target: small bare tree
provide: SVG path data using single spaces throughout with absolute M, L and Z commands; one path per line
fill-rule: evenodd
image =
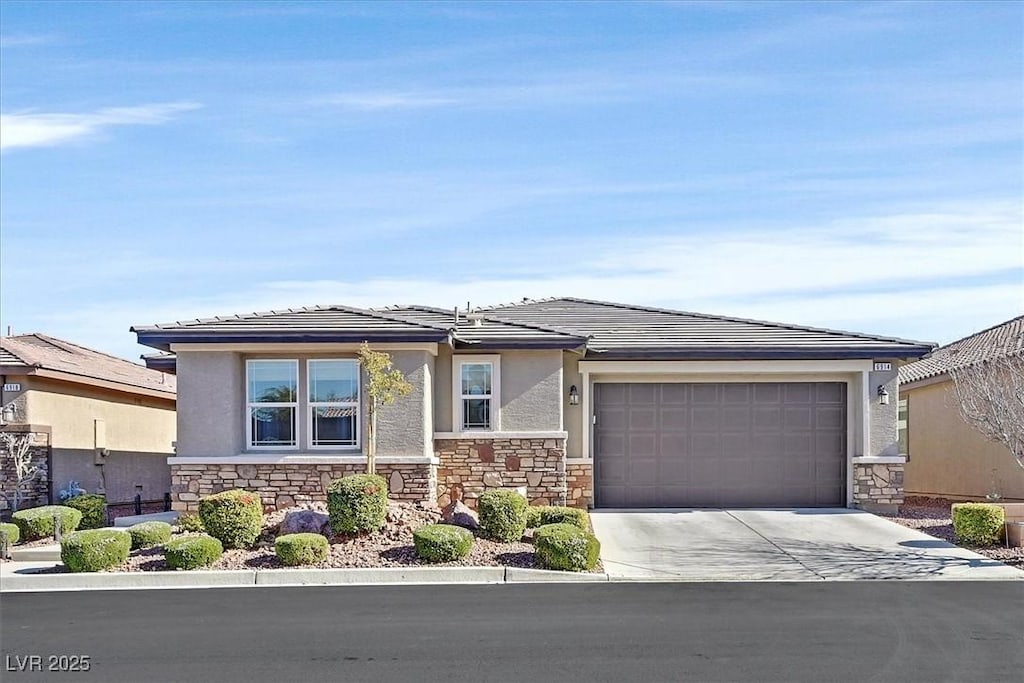
M 990 359 L 951 371 L 960 412 L 965 421 L 989 440 L 1004 445 L 1016 459 L 1019 466 L 1024 467 L 1024 356 L 1017 355 Z
M 367 343 L 363 342 L 358 355 L 366 375 L 366 390 L 369 398 L 368 403 L 367 473 L 374 474 L 376 461 L 377 416 L 379 408 L 393 404 L 398 397 L 403 397 L 411 393 L 412 387 L 401 371 L 394 367 L 389 353 L 372 351 Z
M 0 456 L 4 460 L 12 460 L 15 477 L 13 482 L 8 484 L 0 494 L 6 502 L 9 514 L 19 510 L 22 502 L 31 497 L 32 485 L 42 472 L 40 466 L 32 464 L 32 435 L 28 433 L 5 432 L 0 432 Z

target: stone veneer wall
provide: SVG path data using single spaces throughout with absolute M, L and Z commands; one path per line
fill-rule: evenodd
M 437 503 L 442 506 L 449 504 L 454 489 L 460 491 L 466 505 L 475 509 L 477 498 L 488 488 L 511 488 L 526 487 L 528 500 L 535 505 L 567 505 L 567 481 L 565 447 L 565 438 L 488 438 L 484 439 L 435 439 L 435 452 L 440 460 L 437 478 Z
M 566 463 L 567 481 L 567 505 L 571 507 L 586 508 L 593 507 L 594 498 L 593 487 L 593 465 L 591 461 L 568 459 Z
M 14 425 L 13 428 L 6 428 L 2 431 L 28 436 L 31 441 L 30 450 L 31 464 L 39 468 L 39 472 L 26 489 L 23 495 L 21 505 L 22 509 L 47 504 L 49 500 L 49 457 L 50 453 L 49 434 L 45 432 L 29 431 L 20 425 Z M 13 492 L 17 481 L 17 477 L 13 459 L 3 449 L 0 453 L 0 487 L 5 493 Z M 7 501 L 0 497 L 0 512 L 7 512 Z
M 896 511 L 904 500 L 904 463 L 854 463 L 853 499 L 856 507 L 870 511 Z
M 198 512 L 198 498 L 228 489 L 245 489 L 259 493 L 266 511 L 326 500 L 326 490 L 332 480 L 348 475 L 366 472 L 363 464 L 269 464 L 171 464 L 172 482 L 172 509 L 181 512 Z M 375 470 L 389 482 L 389 494 L 392 499 L 414 502 L 432 502 L 436 483 L 435 465 L 427 463 L 378 464 Z

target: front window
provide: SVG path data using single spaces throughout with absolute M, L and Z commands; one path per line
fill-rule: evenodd
M 909 460 L 909 398 L 903 398 L 898 401 L 898 435 L 899 453 L 904 456 Z
M 454 428 L 460 431 L 497 431 L 499 427 L 498 404 L 500 376 L 498 356 L 456 356 L 453 370 Z
M 248 437 L 250 447 L 295 447 L 297 443 L 296 424 L 298 373 L 298 362 L 293 360 L 249 360 L 247 364 L 247 375 Z
M 353 447 L 358 445 L 359 399 L 360 371 L 358 362 L 354 360 L 309 360 L 308 365 L 308 408 L 310 415 L 310 447 Z

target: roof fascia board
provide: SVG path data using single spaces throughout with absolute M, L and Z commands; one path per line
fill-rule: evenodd
M 687 349 L 659 348 L 639 349 L 613 349 L 606 351 L 591 348 L 590 352 L 598 357 L 614 360 L 644 359 L 655 360 L 784 360 L 788 359 L 795 360 L 805 359 L 812 360 L 834 359 L 839 360 L 888 358 L 898 359 L 920 358 L 930 350 L 919 347 L 919 349 L 882 347 L 873 349 L 823 348 L 722 348 L 706 347 Z
M 241 332 L 183 331 L 137 332 L 139 343 L 166 350 L 169 346 L 177 343 L 246 344 L 291 342 L 296 343 L 359 343 L 363 341 L 382 343 L 402 343 L 431 342 L 436 343 L 445 341 L 449 333 L 445 330 L 432 330 L 424 329 L 423 331 L 405 332 L 368 332 L 312 331 L 286 331 L 245 333 Z
M 269 343 L 265 342 L 255 343 L 190 343 L 172 343 L 169 349 L 175 353 L 183 353 L 201 351 L 236 352 L 283 352 L 288 353 L 311 352 L 357 352 L 363 342 L 320 342 L 316 343 L 284 342 Z M 411 343 L 372 343 L 372 349 L 380 351 L 424 351 L 436 357 L 438 351 L 439 343 L 417 342 Z
M 946 372 L 940 372 L 938 374 L 905 383 L 900 383 L 899 388 L 899 392 L 907 392 L 933 385 L 951 381 L 951 376 Z
M 89 376 L 66 372 L 38 368 L 27 374 L 38 377 L 97 387 L 127 393 L 143 395 L 172 401 L 176 401 L 176 392 L 172 390 L 162 391 L 114 381 L 105 380 Z
M 873 361 L 865 360 L 798 361 L 792 360 L 760 361 L 750 360 L 712 361 L 608 361 L 580 360 L 579 371 L 596 375 L 609 373 L 624 374 L 767 374 L 855 373 L 872 370 Z
M 530 349 L 547 350 L 551 349 L 564 350 L 579 349 L 584 343 L 580 340 L 514 340 L 508 339 L 476 341 L 468 341 L 463 339 L 455 338 L 454 348 L 459 350 L 486 349 Z

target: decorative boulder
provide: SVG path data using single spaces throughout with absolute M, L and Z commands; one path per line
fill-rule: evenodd
M 330 531 L 329 514 L 307 509 L 287 512 L 278 530 L 278 535 L 288 535 L 301 533 L 326 534 Z
M 450 503 L 443 508 L 441 514 L 442 521 L 446 524 L 463 527 L 471 530 L 475 530 L 479 528 L 479 522 L 476 513 L 460 500 L 457 500 Z

